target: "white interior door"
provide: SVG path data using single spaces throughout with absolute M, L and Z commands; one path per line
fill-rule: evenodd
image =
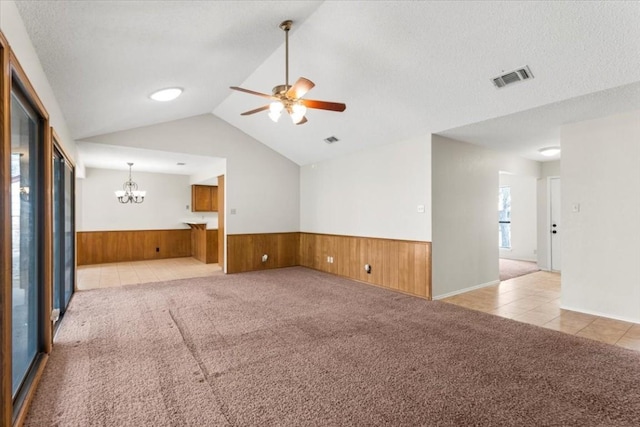
M 550 269 L 554 271 L 561 271 L 561 206 L 560 178 L 550 178 L 550 184 L 549 188 L 550 198 L 550 257 Z

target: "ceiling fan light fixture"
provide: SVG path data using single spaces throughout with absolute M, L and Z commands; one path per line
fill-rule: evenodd
M 279 101 L 275 101 L 270 104 L 268 116 L 270 117 L 272 121 L 277 122 L 278 122 L 279 119 L 281 115 L 282 110 L 284 109 L 284 105 Z
M 306 109 L 307 110 L 305 106 L 301 104 L 294 104 L 291 108 L 290 115 L 292 120 L 294 124 L 298 124 L 304 117 L 306 113 Z
M 346 109 L 346 105 L 342 103 L 302 99 L 302 97 L 316 85 L 312 81 L 304 77 L 300 77 L 293 85 L 289 85 L 289 51 L 288 34 L 292 24 L 292 20 L 286 20 L 280 24 L 280 28 L 285 32 L 285 83 L 274 87 L 271 95 L 231 85 L 230 89 L 273 100 L 269 104 L 241 113 L 242 116 L 246 116 L 269 110 L 268 115 L 272 121 L 277 122 L 284 109 L 289 114 L 294 124 L 299 125 L 307 123 L 306 112 L 307 108 L 341 112 Z
M 174 87 L 172 88 L 168 88 L 156 91 L 150 95 L 150 98 L 156 101 L 163 102 L 174 100 L 182 94 L 183 90 L 182 88 Z

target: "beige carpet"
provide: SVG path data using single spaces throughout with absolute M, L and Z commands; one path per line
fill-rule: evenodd
M 342 425 L 441 426 L 491 425 L 498 426 L 639 426 L 640 418 L 640 353 L 438 302 L 430 302 L 299 267 L 287 269 L 86 291 L 75 295 L 63 322 L 25 426 L 338 426 Z
M 503 281 L 518 277 L 535 272 L 540 270 L 536 262 L 533 262 L 500 258 L 499 261 L 499 269 L 500 281 Z

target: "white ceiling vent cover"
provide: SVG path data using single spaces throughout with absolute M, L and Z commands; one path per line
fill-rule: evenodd
M 516 70 L 499 76 L 492 79 L 493 84 L 498 88 L 502 88 L 508 85 L 533 78 L 533 76 L 528 66 L 524 67 Z

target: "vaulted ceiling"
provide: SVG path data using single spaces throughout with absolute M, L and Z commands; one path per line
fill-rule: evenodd
M 264 1 L 20 1 L 16 3 L 74 138 L 90 141 L 92 136 L 207 113 L 214 114 L 302 166 L 363 149 L 432 133 L 441 133 L 539 160 L 536 150 L 553 138 L 562 123 L 640 108 L 640 2 L 554 2 Z M 290 81 L 304 75 L 317 85 L 306 97 L 347 103 L 345 113 L 310 110 L 307 124 L 296 126 L 283 117 L 277 125 L 268 119 L 266 112 L 244 117 L 239 113 L 264 105 L 264 99 L 231 91 L 228 86 L 239 86 L 267 93 L 284 81 L 284 35 L 277 25 L 286 18 L 295 21 L 290 34 Z M 501 89 L 494 88 L 491 78 L 528 64 L 535 78 Z M 172 86 L 183 87 L 185 93 L 174 102 L 157 103 L 147 97 L 155 90 Z M 341 140 L 329 146 L 322 140 L 333 135 Z

